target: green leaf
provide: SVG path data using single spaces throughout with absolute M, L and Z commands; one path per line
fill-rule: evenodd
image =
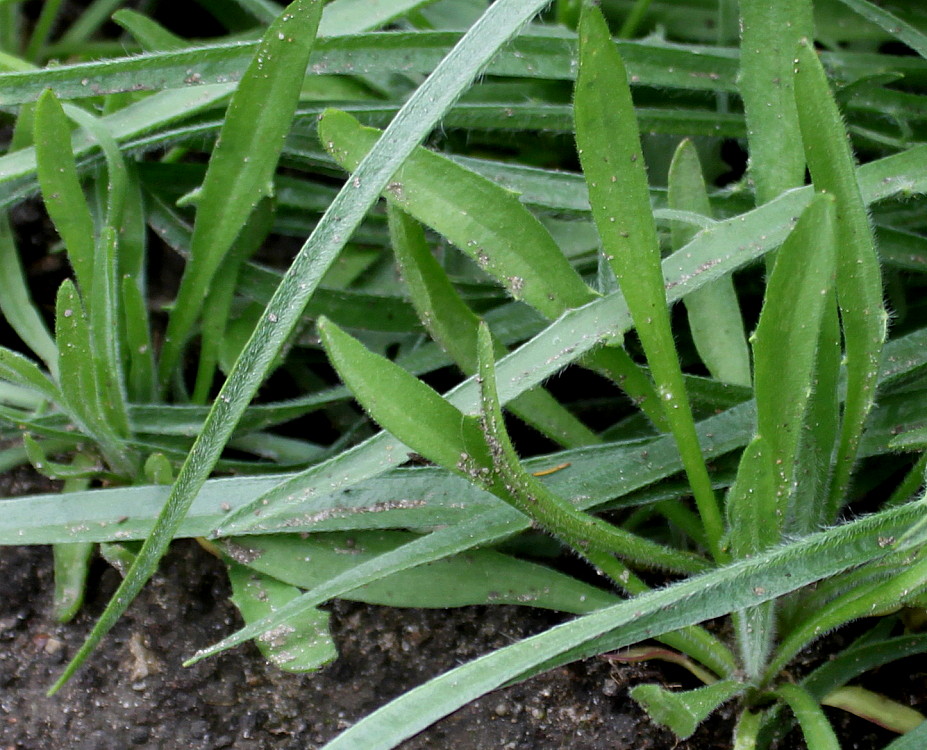
M 726 542 L 733 559 L 741 559 L 767 549 L 779 541 L 776 524 L 771 520 L 776 514 L 775 485 L 772 461 L 767 440 L 757 435 L 746 447 L 741 456 L 736 479 L 730 490 L 726 500 L 726 508 L 729 530 Z
M 365 0 L 334 0 L 325 6 L 319 29 L 319 36 L 329 37 L 351 35 L 380 28 L 397 19 L 429 4 L 435 0 L 385 0 L 372 4 Z
M 736 478 L 727 495 L 725 506 L 728 524 L 728 530 L 725 545 L 733 559 L 743 559 L 774 546 L 780 538 L 776 515 L 775 475 L 768 442 L 758 435 L 747 445 L 741 456 Z M 734 623 L 743 669 L 748 680 L 755 681 L 760 675 L 767 661 L 775 630 L 775 603 L 765 603 L 734 614 Z
M 107 224 L 100 233 L 94 259 L 94 272 L 95 280 L 92 292 L 92 303 L 87 305 L 89 309 L 89 323 L 93 362 L 101 412 L 101 416 L 116 435 L 125 438 L 129 435 L 128 415 L 120 337 L 119 333 L 122 312 L 117 291 L 118 259 L 117 236 L 115 228 Z
M 313 609 L 254 639 L 264 658 L 286 671 L 299 673 L 315 671 L 336 660 L 338 653 L 329 630 L 330 614 L 319 609 Z M 275 611 L 299 595 L 299 590 L 272 577 L 260 574 L 233 561 L 228 561 L 227 566 L 233 593 L 231 599 L 241 613 L 245 622 L 255 621 Z
M 64 243 L 79 286 L 85 295 L 91 296 L 94 268 L 95 225 L 78 179 L 74 155 L 72 151 L 68 119 L 53 92 L 47 91 L 38 100 L 34 116 L 35 161 L 46 209 Z
M 123 223 L 123 212 L 128 186 L 128 169 L 114 137 L 106 125 L 98 118 L 75 106 L 65 103 L 62 107 L 67 116 L 90 134 L 100 146 L 106 161 L 108 176 L 105 224 L 115 230 L 119 230 Z
M 492 461 L 492 474 L 482 477 L 487 488 L 588 559 L 616 582 L 636 593 L 635 579 L 627 568 L 612 558 L 613 553 L 639 564 L 686 572 L 704 569 L 704 561 L 696 556 L 663 547 L 575 508 L 570 502 L 560 497 L 523 468 L 507 433 L 497 390 L 493 348 L 488 329 L 481 324 L 479 346 L 479 381 L 481 388 L 482 428 Z
M 582 646 L 594 643 L 597 651 L 613 649 L 769 600 L 880 554 L 873 538 L 897 522 L 896 528 L 905 528 L 923 513 L 923 506 L 913 507 L 889 511 L 822 532 L 747 560 L 735 563 L 574 620 L 465 664 L 407 693 L 351 727 L 325 746 L 327 750 L 346 750 L 357 747 L 380 750 L 396 747 L 400 742 L 472 700 L 567 652 L 575 659 L 589 654 Z M 607 633 L 608 639 L 596 641 Z
M 355 172 L 362 188 L 344 188 L 335 198 L 290 267 L 268 307 L 266 314 L 219 394 L 182 468 L 153 530 L 140 551 L 136 561 L 90 635 L 50 691 L 54 692 L 64 684 L 118 619 L 152 573 L 196 495 L 201 488 L 278 351 L 284 345 L 314 289 L 336 255 L 400 165 L 487 62 L 544 4 L 539 0 L 502 0 L 493 4 L 422 86 L 411 95 L 379 142 Z
M 147 52 L 180 50 L 190 46 L 188 42 L 172 33 L 155 21 L 140 13 L 128 8 L 121 8 L 111 15 L 113 21 L 131 34 Z
M 854 162 L 842 119 L 828 85 L 826 75 L 813 47 L 806 43 L 799 46 L 795 76 L 795 94 L 806 158 L 816 190 L 831 193 L 836 199 L 837 295 L 843 328 L 847 379 L 847 388 L 839 441 L 825 517 L 826 524 L 835 521 L 844 500 L 843 496 L 849 482 L 865 420 L 873 401 L 880 354 L 886 334 L 887 316 L 883 303 L 881 275 L 872 232 L 854 169 Z
M 130 400 L 140 402 L 150 402 L 155 400 L 157 389 L 154 355 L 149 324 L 148 306 L 142 292 L 133 278 L 122 278 L 122 298 L 128 360 L 128 370 L 126 374 L 126 390 Z
M 490 549 L 478 549 L 396 573 L 344 594 L 342 598 L 389 606 L 446 608 L 480 604 L 518 604 L 575 613 L 586 613 L 618 601 L 616 596 L 547 567 L 515 558 Z M 311 589 L 363 562 L 417 538 L 417 534 L 401 531 L 379 531 L 312 534 L 304 538 L 294 535 L 243 537 L 217 544 L 229 555 L 257 571 L 303 589 Z
M 516 195 L 437 154 L 418 148 L 391 180 L 386 192 L 387 198 L 412 216 L 438 231 L 471 257 L 484 270 L 505 286 L 516 300 L 523 300 L 549 318 L 556 318 L 567 309 L 583 305 L 595 298 L 595 294 L 572 267 L 543 225 L 521 204 Z M 379 130 L 362 127 L 350 114 L 328 109 L 319 121 L 319 136 L 329 153 L 346 169 L 353 171 L 379 137 Z
M 267 30 L 233 96 L 209 163 L 199 199 L 190 251 L 191 257 L 182 279 L 164 338 L 159 365 L 159 378 L 162 389 L 167 385 L 179 363 L 183 348 L 201 311 L 214 275 L 257 204 L 263 198 L 272 195 L 272 179 L 285 137 L 291 126 L 322 8 L 320 0 L 295 0 Z
M 580 65 L 574 98 L 577 148 L 589 190 L 593 217 L 602 241 L 604 255 L 614 271 L 633 318 L 669 422 L 678 444 L 712 553 L 718 555 L 723 528 L 721 515 L 695 433 L 694 424 L 672 334 L 660 261 L 660 250 L 650 205 L 649 190 L 634 110 L 624 65 L 611 39 L 601 12 L 593 6 L 584 7 L 580 25 Z
M 91 557 L 96 545 L 85 542 L 68 544 L 57 544 L 53 546 L 55 588 L 54 593 L 54 618 L 60 622 L 68 622 L 76 615 L 83 603 L 87 576 Z
M 56 322 L 55 331 L 59 354 L 59 386 L 69 413 L 75 420 L 83 431 L 99 441 L 102 447 L 112 448 L 115 437 L 104 417 L 96 375 L 96 367 L 89 324 L 80 295 L 70 280 L 65 280 L 59 288 L 56 303 Z
M 820 333 L 815 362 L 813 389 L 810 395 L 796 457 L 795 471 L 796 485 L 793 489 L 791 511 L 786 520 L 785 528 L 787 533 L 808 534 L 826 524 L 828 483 L 830 479 L 831 462 L 839 433 L 840 415 L 841 340 L 839 316 L 835 291 L 827 295 L 820 327 Z
M 736 680 L 731 679 L 719 681 L 696 689 L 685 691 L 670 691 L 656 684 L 646 684 L 635 686 L 630 692 L 630 696 L 641 705 L 654 721 L 667 727 L 680 739 L 685 739 L 692 735 L 700 724 L 716 709 L 745 690 L 745 684 Z
M 481 442 L 481 434 L 474 418 L 466 416 L 428 386 L 397 365 L 369 350 L 328 320 L 322 318 L 317 325 L 324 347 L 336 371 L 364 408 L 381 426 L 415 451 L 448 470 L 463 474 L 474 472 L 474 481 L 479 481 L 479 471 L 484 467 L 488 472 L 488 465 L 475 456 L 476 466 L 469 466 L 469 451 Z
M 775 529 L 782 529 L 787 515 L 794 486 L 798 450 L 804 431 L 808 403 L 815 381 L 815 363 L 823 316 L 831 293 L 835 260 L 834 198 L 826 193 L 815 197 L 802 214 L 795 228 L 778 253 L 777 260 L 767 286 L 764 304 L 753 340 L 758 432 L 769 447 L 768 459 L 775 468 L 775 506 L 764 521 L 775 536 Z
M 4 347 L 0 347 L 0 375 L 3 379 L 38 393 L 44 399 L 56 405 L 62 401 L 62 395 L 55 383 L 30 360 L 22 355 Z
M 871 22 L 878 25 L 919 54 L 922 58 L 927 58 L 927 36 L 916 28 L 885 9 L 865 0 L 838 0 L 848 7 Z
M 746 386 L 751 386 L 750 356 L 737 297 L 731 277 L 726 277 L 688 295 L 684 299 L 693 340 L 699 355 L 713 377 L 723 382 Z M 674 154 L 669 173 L 668 203 L 671 209 L 695 212 L 702 216 L 711 217 L 711 208 L 697 152 L 692 141 L 684 139 Z M 674 251 L 680 249 L 690 241 L 698 230 L 674 221 L 672 227 L 672 243 Z
M 173 468 L 169 460 L 163 453 L 156 452 L 149 455 L 144 464 L 143 470 L 145 477 L 149 483 L 159 485 L 169 485 L 173 483 Z
M 389 209 L 390 232 L 394 251 L 401 275 L 409 289 L 418 314 L 431 335 L 467 375 L 475 374 L 477 367 L 477 333 L 480 319 L 466 304 L 427 245 L 421 227 L 405 213 L 391 205 Z M 599 438 L 542 388 L 535 388 L 524 393 L 509 404 L 509 411 L 565 447 L 574 447 L 601 442 Z M 506 348 L 496 341 L 494 350 L 501 355 Z
M 840 750 L 840 744 L 834 732 L 819 703 L 812 698 L 803 688 L 793 684 L 785 684 L 776 691 L 777 695 L 789 705 L 796 717 L 809 750 Z
M 740 0 L 740 69 L 738 77 L 738 89 L 743 101 L 747 124 L 750 176 L 755 185 L 757 206 L 766 203 L 786 190 L 804 185 L 805 171 L 804 153 L 795 146 L 801 137 L 795 101 L 792 70 L 795 50 L 802 38 L 813 38 L 814 24 L 811 0 Z
M 271 231 L 274 214 L 274 201 L 265 197 L 256 206 L 231 247 L 225 260 L 216 271 L 205 301 L 205 307 L 210 313 L 202 320 L 200 349 L 196 380 L 192 398 L 193 403 L 205 403 L 210 393 L 221 348 L 226 335 L 229 315 L 240 274 L 243 265 L 261 246 Z

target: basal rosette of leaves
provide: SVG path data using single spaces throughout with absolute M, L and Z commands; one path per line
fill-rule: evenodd
M 20 4 L 0 4 L 0 112 L 15 127 L 0 166 L 0 206 L 40 195 L 74 274 L 58 288 L 52 315 L 34 302 L 9 220 L 0 220 L 0 308 L 20 342 L 0 351 L 0 423 L 15 444 L 0 455 L 7 468 L 25 462 L 64 482 L 64 493 L 4 501 L 0 543 L 54 543 L 58 608 L 64 619 L 79 609 L 89 558 L 96 548 L 125 573 L 121 588 L 53 690 L 72 675 L 149 578 L 172 538 L 190 535 L 225 560 L 245 628 L 193 656 L 190 663 L 254 637 L 268 659 L 291 671 L 315 670 L 337 657 L 322 604 L 335 596 L 410 608 L 510 602 L 570 612 L 574 620 L 462 666 L 402 696 L 333 739 L 329 748 L 389 748 L 486 691 L 598 653 L 617 662 L 659 658 L 685 666 L 701 686 L 686 691 L 641 684 L 631 694 L 654 719 L 685 738 L 721 704 L 735 703 L 737 750 L 772 747 L 796 723 L 811 750 L 840 746 L 822 705 L 842 708 L 900 733 L 891 750 L 920 746 L 924 716 L 859 684 L 864 671 L 927 649 L 914 625 L 924 594 L 925 342 L 922 277 L 927 255 L 921 195 L 927 186 L 925 18 L 915 7 L 894 13 L 863 0 L 707 3 L 530 1 L 384 2 L 368 13 L 357 0 L 298 0 L 289 6 L 241 1 L 220 17 L 229 35 L 203 43 L 184 39 L 134 10 L 118 10 L 123 46 L 82 49 L 105 18 L 97 4 L 52 38 L 56 4 L 49 2 L 26 36 L 15 35 Z M 792 660 L 821 636 L 865 617 L 872 624 L 845 650 L 796 679 Z M 170 304 L 153 307 L 148 261 L 154 236 L 185 263 Z M 303 244 L 284 272 L 261 261 L 260 252 L 284 236 Z M 334 439 L 276 428 L 312 413 L 336 426 Z M 595 585 L 557 568 L 558 554 L 576 555 L 602 576 Z M 597 401 L 557 387 L 581 370 L 595 374 Z M 746 174 L 731 177 L 723 156 L 736 140 L 747 155 Z M 298 384 L 288 399 L 272 400 L 274 372 Z M 442 395 L 431 387 L 453 370 L 458 384 Z M 725 616 L 730 628 L 703 624 Z

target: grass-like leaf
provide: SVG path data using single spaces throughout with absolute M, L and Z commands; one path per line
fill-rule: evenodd
M 541 565 L 518 559 L 491 549 L 478 549 L 433 563 L 416 567 L 382 579 L 345 594 L 343 598 L 390 606 L 444 608 L 476 604 L 507 603 L 546 608 L 573 613 L 587 613 L 616 602 L 618 596 Z M 364 532 L 341 532 L 313 535 L 306 539 L 293 535 L 246 537 L 219 544 L 231 554 L 247 561 L 248 567 L 303 589 L 310 589 L 358 564 L 415 539 L 419 535 L 395 530 Z
M 485 456 L 473 456 L 474 465 L 470 468 L 468 451 L 481 442 L 481 436 L 475 417 L 468 417 L 429 387 L 397 365 L 372 352 L 332 323 L 324 319 L 317 325 L 328 356 L 344 382 L 363 406 L 379 424 L 420 454 L 449 470 L 464 474 L 473 471 L 473 479 L 478 482 L 480 469 L 489 470 Z
M 290 128 L 323 6 L 318 0 L 295 0 L 268 28 L 233 96 L 207 170 L 197 204 L 197 215 L 190 247 L 190 260 L 183 276 L 165 334 L 159 364 L 159 378 L 162 389 L 166 387 L 179 362 L 183 348 L 201 311 L 213 277 L 254 208 L 261 199 L 272 195 L 272 180 L 285 136 Z
M 768 526 L 781 528 L 790 509 L 799 444 L 802 438 L 808 400 L 815 381 L 814 368 L 822 320 L 833 282 L 835 256 L 834 197 L 824 194 L 815 197 L 803 213 L 795 228 L 778 253 L 776 264 L 767 286 L 765 302 L 753 340 L 755 371 L 755 396 L 757 404 L 757 430 L 771 450 L 768 457 L 775 469 L 775 510 L 765 521 Z M 784 366 L 782 359 L 786 352 L 788 358 Z
M 362 188 L 341 190 L 303 247 L 268 306 L 267 313 L 230 374 L 184 464 L 159 519 L 130 570 L 90 635 L 53 687 L 52 693 L 63 685 L 112 626 L 151 575 L 197 492 L 202 486 L 269 366 L 296 324 L 309 297 L 347 239 L 346 232 L 353 231 L 398 168 L 464 88 L 468 86 L 487 60 L 544 5 L 540 0 L 502 0 L 491 6 L 423 85 L 409 99 L 376 146 L 354 173 Z
M 743 100 L 748 132 L 750 176 L 755 184 L 756 203 L 760 205 L 778 196 L 782 191 L 804 185 L 805 160 L 802 151 L 794 147 L 801 137 L 794 94 L 792 70 L 795 49 L 802 38 L 811 38 L 813 33 L 812 0 L 778 0 L 772 3 L 761 0 L 741 0 L 739 4 L 741 37 L 738 89 Z
M 905 528 L 923 511 L 919 505 L 880 514 L 811 536 L 778 549 L 687 580 L 572 621 L 463 665 L 409 692 L 354 725 L 325 746 L 327 750 L 346 750 L 357 747 L 387 750 L 464 704 L 530 670 L 533 665 L 567 651 L 576 652 L 583 645 L 609 632 L 608 648 L 615 648 L 781 596 L 848 567 L 879 556 L 875 537 L 890 528 Z M 685 600 L 686 607 L 672 606 Z
M 390 231 L 394 251 L 401 274 L 408 287 L 419 316 L 432 336 L 467 375 L 475 374 L 477 367 L 477 336 L 480 319 L 467 305 L 457 292 L 447 275 L 426 244 L 422 229 L 413 219 L 395 207 L 389 206 Z M 599 438 L 546 391 L 541 388 L 535 388 L 524 393 L 509 404 L 509 410 L 523 420 L 565 447 L 573 447 L 601 442 Z M 500 355 L 504 352 L 503 344 L 495 342 L 495 349 Z
M 923 58 L 927 58 L 927 35 L 922 32 L 915 27 L 896 16 L 889 11 L 865 0 L 841 0 L 839 1 L 869 21 L 879 26 L 915 51 Z
M 886 334 L 887 316 L 883 303 L 881 275 L 872 232 L 854 170 L 854 162 L 841 117 L 829 88 L 824 70 L 812 46 L 804 42 L 799 46 L 795 76 L 795 94 L 805 153 L 815 188 L 833 194 L 836 199 L 837 274 L 836 287 L 842 322 L 847 369 L 847 391 L 833 476 L 823 521 L 832 523 L 839 511 L 849 482 L 863 425 L 872 404 L 880 354 Z
M 631 312 L 670 425 L 676 437 L 712 553 L 719 554 L 723 526 L 719 509 L 695 434 L 694 424 L 674 343 L 660 265 L 660 251 L 649 199 L 649 191 L 627 74 L 598 8 L 585 7 L 580 24 L 580 65 L 574 101 L 577 147 L 589 190 L 593 216 L 601 238 L 605 256 L 614 271 Z
M 702 360 L 713 377 L 724 382 L 747 386 L 752 384 L 749 351 L 739 306 L 732 278 L 726 277 L 684 298 L 690 328 L 695 346 Z M 702 216 L 711 217 L 711 208 L 697 152 L 692 141 L 685 139 L 679 146 L 674 154 L 669 173 L 668 203 L 671 209 L 695 212 Z M 677 250 L 687 244 L 697 232 L 696 228 L 675 221 L 672 226 L 672 249 Z
M 37 101 L 34 118 L 35 156 L 39 181 L 46 207 L 65 246 L 79 287 L 85 295 L 93 295 L 94 253 L 96 229 L 78 179 L 75 161 L 71 148 L 69 122 L 59 102 L 52 92 L 48 91 Z

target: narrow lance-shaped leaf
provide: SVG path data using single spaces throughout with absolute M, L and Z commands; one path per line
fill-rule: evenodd
M 68 117 L 87 131 L 100 146 L 105 157 L 107 170 L 106 211 L 105 224 L 116 230 L 121 228 L 126 196 L 128 188 L 128 173 L 126 163 L 110 130 L 101 120 L 80 108 L 66 103 L 61 107 Z
M 779 251 L 777 261 L 768 283 L 763 307 L 753 339 L 758 432 L 769 447 L 772 465 L 776 467 L 775 512 L 765 523 L 782 530 L 792 495 L 797 454 L 805 423 L 805 414 L 815 379 L 815 362 L 822 320 L 833 282 L 835 249 L 834 236 L 834 199 L 832 195 L 822 194 L 816 196 L 803 213 L 795 228 Z
M 226 334 L 229 315 L 241 269 L 246 260 L 258 250 L 271 230 L 274 217 L 273 199 L 264 198 L 259 203 L 240 232 L 221 267 L 216 271 L 205 303 L 210 314 L 202 321 L 200 348 L 196 380 L 192 399 L 193 403 L 205 403 L 210 393 L 221 347 Z
M 76 542 L 53 545 L 55 590 L 53 599 L 55 618 L 60 622 L 68 622 L 76 615 L 83 603 L 87 578 L 95 545 L 87 542 Z M 88 479 L 78 477 L 65 480 L 63 490 L 65 494 L 86 489 L 89 483 Z M 74 459 L 74 467 L 79 470 L 82 466 L 88 468 L 93 462 L 88 456 L 78 453 Z
M 96 441 L 108 459 L 114 459 L 114 465 L 119 467 L 121 450 L 116 447 L 116 437 L 104 416 L 96 375 L 92 343 L 89 325 L 80 296 L 70 280 L 65 280 L 59 289 L 56 302 L 56 322 L 55 331 L 59 352 L 59 385 L 70 416 L 75 419 L 81 429 Z
M 616 566 L 612 554 L 646 565 L 693 571 L 702 568 L 704 561 L 690 554 L 672 551 L 575 508 L 570 502 L 560 497 L 523 468 L 506 430 L 497 391 L 493 348 L 488 328 L 481 323 L 479 343 L 479 379 L 481 391 L 482 428 L 492 461 L 492 474 L 484 479 L 485 487 L 512 505 L 613 577 L 618 585 L 627 585 L 632 577 L 624 565 Z
M 556 318 L 567 309 L 585 304 L 597 296 L 572 267 L 545 227 L 521 203 L 515 194 L 435 153 L 419 147 L 392 179 L 386 197 L 412 216 L 438 231 L 471 257 L 482 268 L 506 286 L 515 299 L 523 300 L 549 318 Z M 328 151 L 344 168 L 353 171 L 381 135 L 379 130 L 363 127 L 351 115 L 335 110 L 327 110 L 319 121 L 319 136 Z
M 866 560 L 880 557 L 875 538 L 894 522 L 897 528 L 907 528 L 923 511 L 922 504 L 905 508 L 904 521 L 896 509 L 822 532 L 747 560 L 741 561 L 579 618 L 465 664 L 401 696 L 344 732 L 325 746 L 327 750 L 350 750 L 361 746 L 370 750 L 388 750 L 466 703 L 533 670 L 537 664 L 564 663 L 556 657 L 567 653 L 578 659 L 590 653 L 583 647 L 596 643 L 596 654 L 604 647 L 610 650 L 778 597 Z M 596 641 L 608 633 L 606 642 Z
M 389 606 L 443 608 L 482 604 L 510 603 L 577 613 L 586 613 L 619 601 L 617 595 L 539 564 L 519 559 L 492 549 L 476 549 L 437 562 L 411 568 L 349 592 L 341 598 Z M 247 561 L 247 567 L 303 589 L 312 589 L 339 574 L 420 537 L 418 533 L 395 530 L 354 531 L 311 534 L 307 539 L 293 533 L 242 537 L 217 544 L 231 556 Z
M 379 424 L 412 449 L 444 468 L 465 475 L 472 473 L 473 480 L 478 481 L 482 469 L 488 470 L 488 460 L 468 455 L 473 446 L 481 443 L 481 434 L 474 418 L 466 416 L 428 386 L 397 365 L 372 352 L 325 318 L 319 321 L 318 328 L 325 349 L 340 377 L 361 404 Z
M 741 38 L 738 89 L 744 104 L 748 135 L 750 176 L 755 186 L 757 206 L 767 202 L 786 190 L 804 185 L 805 169 L 804 155 L 796 146 L 801 136 L 793 91 L 792 69 L 795 49 L 800 40 L 813 34 L 812 0 L 739 0 Z
M 798 685 L 790 684 L 785 684 L 776 691 L 779 697 L 787 703 L 792 710 L 798 722 L 808 747 L 814 750 L 840 750 L 840 744 L 820 704 Z
M 831 290 L 825 302 L 815 360 L 815 372 L 811 395 L 808 402 L 795 468 L 795 483 L 790 512 L 786 520 L 786 534 L 806 535 L 825 523 L 832 457 L 839 433 L 840 417 L 840 378 L 842 351 L 839 316 L 835 291 Z
M 580 23 L 580 68 L 576 85 L 574 107 L 577 146 L 589 191 L 592 213 L 607 257 L 626 299 L 687 472 L 712 553 L 718 555 L 723 526 L 720 512 L 700 450 L 672 334 L 660 262 L 660 250 L 650 204 L 649 189 L 626 71 L 599 9 L 586 5 Z
M 132 566 L 95 627 L 51 689 L 52 694 L 69 679 L 113 625 L 151 575 L 199 490 L 218 461 L 223 449 L 276 356 L 294 330 L 311 295 L 340 250 L 401 163 L 431 129 L 494 54 L 545 5 L 543 0 L 501 0 L 491 5 L 429 77 L 406 101 L 373 151 L 358 168 L 361 189 L 341 189 L 294 260 L 269 303 L 267 314 L 246 346 L 213 405 L 155 525 Z M 307 12 L 314 14 L 317 9 L 314 5 Z
M 773 463 L 768 442 L 756 435 L 742 453 L 736 478 L 727 496 L 725 506 L 728 524 L 725 546 L 733 560 L 748 558 L 773 546 L 780 540 L 779 526 L 775 521 L 777 512 L 775 491 L 776 485 Z M 733 618 L 742 667 L 747 679 L 753 681 L 759 677 L 768 659 L 775 631 L 776 602 L 767 602 L 736 612 Z
M 119 336 L 122 308 L 117 286 L 118 254 L 116 230 L 107 224 L 100 234 L 95 252 L 93 302 L 89 307 L 90 334 L 94 353 L 93 359 L 102 414 L 113 431 L 122 438 L 129 435 L 128 413 L 121 347 Z
M 320 0 L 296 0 L 269 26 L 233 96 L 208 167 L 199 199 L 191 246 L 191 259 L 182 279 L 165 335 L 159 366 L 159 378 L 163 389 L 178 366 L 182 349 L 200 313 L 213 276 L 259 200 L 272 194 L 272 179 L 285 138 L 291 127 L 322 8 Z
M 79 182 L 74 156 L 72 152 L 69 121 L 53 92 L 48 89 L 38 100 L 34 115 L 35 163 L 46 208 L 65 246 L 79 286 L 83 294 L 89 297 L 92 291 L 95 226 Z
M 506 287 L 515 299 L 525 301 L 551 320 L 597 297 L 572 267 L 545 227 L 528 211 L 515 194 L 435 153 L 419 147 L 392 180 L 386 194 L 387 199 L 449 239 Z M 660 429 L 667 426 L 653 385 L 622 348 L 609 346 L 589 355 L 583 363 L 616 381 Z M 320 139 L 336 160 L 347 169 L 352 169 L 375 142 L 378 130 L 362 127 L 349 115 L 331 109 L 324 114 L 319 124 Z
M 713 377 L 724 382 L 747 386 L 751 386 L 750 356 L 737 297 L 732 279 L 729 275 L 686 296 L 684 300 L 694 344 L 702 360 Z M 669 172 L 668 202 L 671 209 L 687 211 L 710 217 L 711 208 L 697 152 L 692 141 L 686 139 L 681 142 L 674 155 Z M 672 223 L 672 246 L 675 251 L 688 243 L 697 232 L 696 228 L 678 221 Z
M 811 43 L 805 42 L 799 46 L 795 71 L 795 94 L 806 158 L 816 190 L 832 193 L 836 199 L 836 235 L 837 257 L 836 290 L 843 328 L 847 377 L 846 393 L 840 437 L 824 522 L 831 523 L 837 518 L 850 478 L 865 420 L 872 405 L 882 346 L 886 336 L 887 316 L 883 303 L 881 275 L 872 232 L 856 178 L 855 165 L 841 116 L 827 82 L 826 74 Z
M 457 292 L 444 270 L 430 251 L 420 225 L 399 209 L 390 205 L 388 212 L 393 249 L 403 278 L 410 291 L 412 300 L 421 319 L 431 335 L 467 375 L 475 374 L 477 367 L 477 335 L 480 319 L 467 305 Z M 566 448 L 601 442 L 599 438 L 542 388 L 534 388 L 524 393 L 507 406 L 511 412 Z M 500 356 L 505 352 L 504 346 L 497 342 L 493 347 Z

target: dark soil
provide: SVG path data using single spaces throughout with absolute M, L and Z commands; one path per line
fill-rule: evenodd
M 179 666 L 184 657 L 240 627 L 222 564 L 192 541 L 182 541 L 163 559 L 161 569 L 83 669 L 59 694 L 49 699 L 44 693 L 82 642 L 118 583 L 118 572 L 99 561 L 94 567 L 87 604 L 74 622 L 62 626 L 51 617 L 52 569 L 49 547 L 0 548 L 0 750 L 113 749 L 316 748 L 393 697 L 454 666 L 553 625 L 562 618 L 554 613 L 509 606 L 460 608 L 453 610 L 402 610 L 338 601 L 331 604 L 332 624 L 341 657 L 316 675 L 291 675 L 267 664 L 251 643 L 187 669 Z M 403 750 L 430 748 L 536 750 L 579 748 L 590 750 L 728 750 L 732 731 L 731 711 L 721 711 L 684 743 L 650 722 L 626 692 L 640 682 L 657 682 L 667 686 L 695 687 L 691 675 L 673 666 L 657 664 L 617 665 L 600 658 L 569 665 L 480 699 L 403 744 Z M 920 658 L 877 674 L 873 686 L 903 700 L 927 694 L 927 664 Z M 845 714 L 833 712 L 847 750 L 884 747 L 893 735 Z M 48 488 L 45 479 L 29 486 L 30 474 L 24 470 L 0 478 L 0 497 Z M 784 744 L 787 750 L 804 747 L 796 740 Z

